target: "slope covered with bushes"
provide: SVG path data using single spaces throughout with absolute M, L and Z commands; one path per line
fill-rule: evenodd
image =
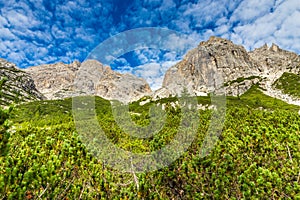
M 266 104 L 270 99 L 259 92 L 256 87 L 239 98 L 232 97 L 227 99 L 227 108 L 226 119 L 222 133 L 215 147 L 207 157 L 201 157 L 200 151 L 204 137 L 208 129 L 212 110 L 199 110 L 197 136 L 187 151 L 171 165 L 153 172 L 137 173 L 121 173 L 102 162 L 92 155 L 81 141 L 74 124 L 72 113 L 72 99 L 36 102 L 19 105 L 9 114 L 12 125 L 9 130 L 10 137 L 7 143 L 9 147 L 6 154 L 2 154 L 0 158 L 0 199 L 171 199 L 248 199 L 252 198 L 265 199 L 300 199 L 300 117 L 298 113 L 299 107 L 289 105 L 275 99 L 273 103 Z M 156 135 L 149 139 L 132 138 L 122 131 L 113 118 L 109 101 L 96 97 L 96 104 L 97 119 L 111 141 L 123 149 L 137 152 L 149 152 L 164 146 L 173 139 L 180 116 L 180 111 L 167 106 L 167 125 Z M 136 104 L 130 106 L 130 112 L 141 114 L 132 116 L 133 120 L 142 125 L 149 123 L 148 107 L 159 102 L 151 102 L 141 107 Z M 209 102 L 206 98 L 199 97 L 198 102 Z M 174 101 L 177 99 L 165 99 L 160 103 Z

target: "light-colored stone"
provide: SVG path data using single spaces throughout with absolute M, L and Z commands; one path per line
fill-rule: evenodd
M 249 52 L 250 57 L 254 60 L 260 65 L 262 70 L 260 76 L 264 79 L 260 82 L 260 86 L 265 90 L 262 90 L 265 94 L 270 96 L 284 101 L 290 104 L 299 105 L 300 107 L 300 100 L 294 97 L 292 97 L 273 87 L 273 83 L 279 78 L 281 77 L 284 72 L 294 73 L 295 74 L 299 74 L 300 70 L 300 56 L 295 53 L 287 51 L 282 49 L 276 44 L 272 44 L 271 48 L 266 45 L 262 46 L 263 47 L 258 48 L 251 52 Z
M 172 67 L 166 72 L 163 83 L 163 88 L 155 92 L 156 97 L 164 98 L 168 95 L 175 96 L 180 96 L 184 88 L 190 95 L 203 96 L 211 92 L 217 93 L 221 93 L 232 96 L 239 96 L 246 92 L 253 85 L 258 84 L 264 89 L 263 92 L 268 95 L 285 101 L 292 104 L 300 105 L 299 99 L 290 96 L 272 87 L 273 83 L 285 72 L 300 74 L 300 58 L 298 54 L 281 49 L 278 45 L 274 44 L 270 47 L 265 45 L 250 52 L 247 52 L 244 47 L 235 44 L 228 40 L 216 37 L 212 37 L 207 41 L 201 42 L 198 47 L 188 52 L 184 59 Z
M 56 63 L 58 64 L 45 65 L 32 67 L 25 70 L 30 73 L 36 84 L 39 91 L 45 95 L 49 99 L 59 99 L 76 96 L 87 95 L 96 95 L 109 100 L 118 100 L 125 103 L 136 100 L 146 95 L 151 93 L 150 87 L 145 80 L 130 74 L 122 74 L 112 70 L 109 66 L 105 66 L 95 60 L 88 60 L 80 64 L 77 60 L 70 64 Z
M 182 61 L 178 63 L 167 71 L 163 83 L 163 87 L 173 95 L 180 95 L 185 88 L 189 94 L 198 96 L 200 95 L 204 96 L 211 92 L 220 93 L 225 93 L 225 89 L 223 87 L 224 83 L 235 80 L 240 77 L 248 77 L 259 74 L 260 66 L 254 61 L 250 57 L 244 47 L 234 44 L 230 41 L 225 39 L 215 37 L 211 37 L 208 41 L 200 43 L 198 47 L 188 52 Z M 249 89 L 248 85 L 236 91 L 236 87 L 227 87 L 226 89 L 228 94 L 242 94 L 245 90 Z
M 68 94 L 72 91 L 73 83 L 77 72 L 80 66 L 80 62 L 76 61 L 70 64 L 59 63 L 53 64 L 36 66 L 25 69 L 26 72 L 30 74 L 33 79 L 38 90 L 48 99 L 59 99 L 67 97 L 71 94 Z
M 140 104 L 138 105 L 142 106 L 152 101 L 150 100 L 152 99 L 147 99 L 138 103 Z

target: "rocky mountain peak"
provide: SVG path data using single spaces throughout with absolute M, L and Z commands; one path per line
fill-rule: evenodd
M 244 47 L 239 45 L 236 45 L 229 40 L 216 37 L 212 37 L 207 41 L 203 42 L 196 48 L 188 52 L 182 61 L 178 63 L 167 71 L 162 85 L 174 95 L 179 95 L 185 86 L 189 93 L 198 95 L 208 93 L 213 91 L 217 88 L 223 86 L 223 84 L 234 80 L 240 77 L 247 77 L 259 74 L 260 66 L 255 61 L 251 59 L 248 53 Z M 236 93 L 240 93 L 249 88 L 241 88 L 241 91 L 236 92 L 235 89 L 227 88 L 227 93 L 231 95 L 236 95 Z
M 27 68 L 25 71 L 30 74 L 34 81 L 38 90 L 48 99 L 55 99 L 63 97 L 59 94 L 63 92 L 64 91 L 69 91 L 72 87 L 72 86 L 75 76 L 76 70 L 77 72 L 81 64 L 77 61 L 70 64 L 59 63 L 51 64 L 46 64 Z
M 105 66 L 95 60 L 88 60 L 82 63 L 76 61 L 70 64 L 59 63 L 32 67 L 24 70 L 29 73 L 36 83 L 38 90 L 42 93 L 49 99 L 58 99 L 83 95 L 96 95 L 111 100 L 115 99 L 124 102 L 128 102 L 135 99 L 138 99 L 151 92 L 150 86 L 148 84 L 145 80 L 128 74 L 122 74 L 112 70 L 109 66 Z
M 269 50 L 272 50 L 270 51 L 276 52 L 281 51 L 281 50 L 278 45 L 277 45 L 273 43 L 272 44 L 272 45 Z
M 215 37 L 210 37 L 209 40 L 201 42 L 196 48 L 189 51 L 182 61 L 173 66 L 166 72 L 163 83 L 163 88 L 154 93 L 155 98 L 157 96 L 180 95 L 183 88 L 187 89 L 189 93 L 199 95 L 206 95 L 211 92 L 215 92 L 218 87 L 223 87 L 228 95 L 238 96 L 242 94 L 250 88 L 253 84 L 258 84 L 267 91 L 272 91 L 267 94 L 278 98 L 282 97 L 275 91 L 272 85 L 284 72 L 289 72 L 299 74 L 300 70 L 300 57 L 295 53 L 284 50 L 274 43 L 270 47 L 266 44 L 261 47 L 249 52 L 241 45 L 237 45 L 226 39 Z
M 37 100 L 44 99 L 44 96 L 37 90 L 35 85 L 34 82 L 29 75 L 20 69 L 14 64 L 3 59 L 0 59 L 0 105 L 3 106 L 13 103 L 20 103 L 18 102 Z
M 199 42 L 201 43 L 199 44 L 200 46 L 215 45 L 233 45 L 232 41 L 231 41 L 227 39 L 214 36 L 212 36 L 206 41 Z
M 288 71 L 294 73 L 299 73 L 299 68 L 300 56 L 295 53 L 285 50 L 282 49 L 277 45 L 273 43 L 269 49 L 267 45 L 265 45 L 250 52 L 249 53 L 249 54 L 251 58 L 252 59 L 259 64 L 265 73 L 275 73 L 281 71 L 282 73 L 286 71 Z

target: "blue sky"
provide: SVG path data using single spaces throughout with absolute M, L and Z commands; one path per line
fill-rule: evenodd
M 282 48 L 300 53 L 300 4 L 298 0 L 196 0 L 189 1 L 183 0 L 135 0 L 131 1 L 119 0 L 109 0 L 90 1 L 80 0 L 76 1 L 56 0 L 0 0 L 0 57 L 15 63 L 21 68 L 48 63 L 62 62 L 69 63 L 75 60 L 83 61 L 95 47 L 106 39 L 121 32 L 135 28 L 148 27 L 162 27 L 188 34 L 191 39 L 196 42 L 195 47 L 201 40 L 206 40 L 213 35 L 223 37 L 245 46 L 249 51 L 266 43 L 270 44 L 274 42 Z M 178 57 L 166 59 L 162 56 L 158 56 L 149 50 L 142 50 L 130 54 L 137 59 L 131 60 L 128 55 L 118 60 L 124 68 L 123 72 L 131 72 L 146 78 L 155 89 L 161 82 L 162 73 L 170 66 L 178 61 Z M 150 75 L 145 76 L 147 70 Z M 119 64 L 114 64 L 115 69 Z

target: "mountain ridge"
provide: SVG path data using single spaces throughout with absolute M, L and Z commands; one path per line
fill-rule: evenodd
M 169 68 L 165 74 L 162 87 L 155 91 L 152 91 L 148 83 L 143 79 L 130 74 L 122 74 L 117 72 L 95 60 L 88 60 L 81 63 L 78 61 L 68 64 L 61 63 L 47 64 L 27 68 L 23 70 L 17 69 L 30 77 L 33 81 L 35 90 L 41 95 L 36 99 L 61 99 L 69 97 L 84 95 L 96 95 L 111 100 L 117 99 L 122 102 L 128 103 L 139 99 L 144 96 L 150 96 L 153 100 L 173 96 L 180 96 L 182 91 L 186 89 L 190 94 L 198 96 L 207 96 L 210 92 L 221 93 L 231 96 L 240 96 L 248 90 L 254 85 L 259 85 L 262 91 L 269 96 L 280 99 L 292 104 L 300 105 L 299 99 L 284 93 L 273 85 L 285 72 L 299 75 L 300 69 L 300 56 L 295 53 L 281 49 L 278 45 L 273 44 L 269 48 L 267 44 L 248 52 L 243 46 L 234 44 L 232 41 L 222 38 L 212 36 L 206 41 L 202 41 L 196 48 L 189 50 L 182 60 Z
M 249 52 L 242 46 L 234 44 L 231 40 L 215 37 L 211 37 L 208 41 L 203 41 L 194 49 L 189 51 L 181 62 L 169 68 L 164 78 L 163 85 L 164 91 L 173 95 L 179 95 L 184 86 L 190 93 L 194 94 L 215 92 L 217 89 L 224 88 L 223 93 L 230 96 L 240 96 L 248 90 L 254 85 L 258 84 L 264 93 L 268 95 L 285 101 L 293 104 L 300 105 L 299 100 L 282 93 L 273 86 L 274 82 L 285 72 L 287 72 L 299 75 L 300 67 L 300 56 L 295 53 L 280 49 L 278 45 L 272 44 L 271 48 L 266 45 Z M 222 80 L 214 79 L 216 74 Z M 218 85 L 218 87 L 210 87 L 210 85 Z
M 36 83 L 38 89 L 49 99 L 60 99 L 70 97 L 85 95 L 95 95 L 100 96 L 109 100 L 119 99 L 121 101 L 126 103 L 133 99 L 138 99 L 151 92 L 150 86 L 145 80 L 130 74 L 122 74 L 113 70 L 109 66 L 105 66 L 101 63 L 95 60 L 88 60 L 81 63 L 78 61 L 68 64 L 59 63 L 47 65 L 36 66 L 25 69 L 31 76 Z

